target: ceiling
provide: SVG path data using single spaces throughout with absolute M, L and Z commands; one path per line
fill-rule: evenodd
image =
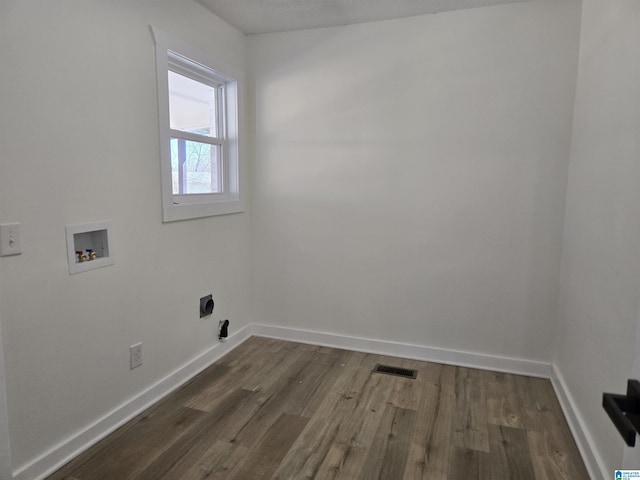
M 399 18 L 493 5 L 519 2 L 528 0 L 195 0 L 200 4 L 245 34 L 257 34 L 316 28 L 336 26 Z

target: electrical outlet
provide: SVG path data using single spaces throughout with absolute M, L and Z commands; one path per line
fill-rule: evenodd
M 142 344 L 141 342 L 134 345 L 130 346 L 130 369 L 132 370 L 142 365 Z

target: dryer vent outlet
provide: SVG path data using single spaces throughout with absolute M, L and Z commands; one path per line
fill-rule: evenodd
M 211 294 L 201 298 L 200 299 L 200 318 L 208 316 L 212 314 L 214 307 L 214 302 Z

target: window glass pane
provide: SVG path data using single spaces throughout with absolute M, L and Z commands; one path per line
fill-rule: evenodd
M 168 71 L 170 118 L 170 128 L 214 137 L 218 137 L 216 121 L 217 115 L 216 89 L 174 72 Z
M 173 194 L 201 194 L 222 193 L 221 177 L 220 146 L 180 139 L 171 138 L 171 161 Z

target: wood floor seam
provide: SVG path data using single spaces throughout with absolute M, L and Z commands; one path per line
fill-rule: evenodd
M 549 380 L 337 349 L 253 336 L 190 381 L 50 475 L 49 480 L 293 480 L 314 479 L 371 480 L 586 480 L 590 479 Z M 378 362 L 418 371 L 415 379 L 376 374 L 372 369 Z

